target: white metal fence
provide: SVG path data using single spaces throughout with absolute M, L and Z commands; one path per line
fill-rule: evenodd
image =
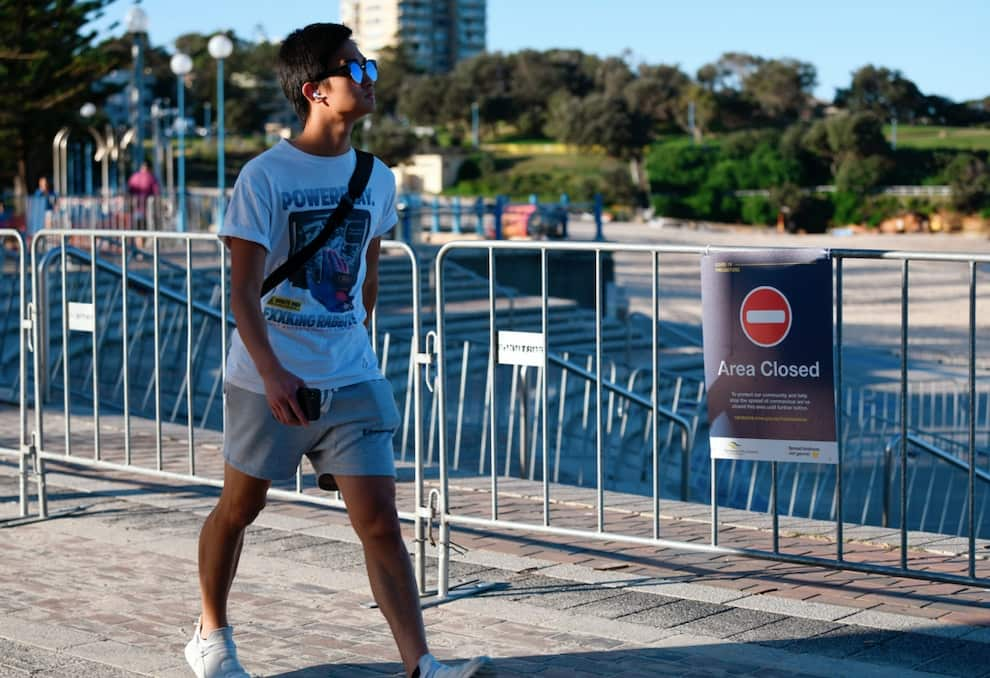
M 638 403 L 630 398 L 628 404 L 653 410 L 643 443 L 652 449 L 648 471 L 652 486 L 651 537 L 605 528 L 606 468 L 609 462 L 606 439 L 613 422 L 612 401 L 604 397 L 606 386 L 600 331 L 595 337 L 595 358 L 584 373 L 594 382 L 594 394 L 585 404 L 595 422 L 595 507 L 586 527 L 554 525 L 551 509 L 552 450 L 560 444 L 561 430 L 555 433 L 550 423 L 549 373 L 553 362 L 553 329 L 548 320 L 548 255 L 589 252 L 595 256 L 593 270 L 582 274 L 594 279 L 597 326 L 601 327 L 603 316 L 603 257 L 620 252 L 639 253 L 652 259 L 652 326 L 660 325 L 659 273 L 662 255 L 702 255 L 714 248 L 679 246 L 644 246 L 590 243 L 454 242 L 442 247 L 435 262 L 437 323 L 436 328 L 437 377 L 440 422 L 447 421 L 446 410 L 461 403 L 447 388 L 447 372 L 451 364 L 446 338 L 444 289 L 445 263 L 466 251 L 483 252 L 488 258 L 490 279 L 494 282 L 497 256 L 521 251 L 538 252 L 543 289 L 541 328 L 544 345 L 542 364 L 535 367 L 538 399 L 533 435 L 534 449 L 538 437 L 541 444 L 530 476 L 542 481 L 542 519 L 538 521 L 501 517 L 499 509 L 499 468 L 495 454 L 499 432 L 494 413 L 488 429 L 492 459 L 487 471 L 491 505 L 486 515 L 452 508 L 450 488 L 450 436 L 440 427 L 440 595 L 449 595 L 448 564 L 451 526 L 523 531 L 611 542 L 622 542 L 765 559 L 959 583 L 990 585 L 990 579 L 976 576 L 976 530 L 983 517 L 975 514 L 990 489 L 990 476 L 977 470 L 976 315 L 978 266 L 990 263 L 989 256 L 849 250 L 831 250 L 834 266 L 837 411 L 843 412 L 843 264 L 850 259 L 890 260 L 901 263 L 901 293 L 900 412 L 896 450 L 900 459 L 897 471 L 885 470 L 888 482 L 896 476 L 900 483 L 899 501 L 900 567 L 849 561 L 845 556 L 844 524 L 857 520 L 843 509 L 843 479 L 848 461 L 840 441 L 839 463 L 834 468 L 833 496 L 835 557 L 827 558 L 787 553 L 780 548 L 779 463 L 760 463 L 771 471 L 769 512 L 772 520 L 772 550 L 720 546 L 719 478 L 720 462 L 710 459 L 710 538 L 707 544 L 664 539 L 660 515 L 661 487 L 670 464 L 661 462 L 661 439 L 665 434 L 664 419 L 670 430 L 683 426 L 690 431 L 687 421 L 660 406 L 660 349 L 655 328 L 650 395 Z M 934 451 L 909 436 L 908 395 L 908 284 L 910 263 L 918 261 L 934 261 L 967 268 L 969 281 L 967 339 L 968 391 L 964 399 L 968 437 L 963 460 Z M 908 563 L 908 449 L 931 464 L 942 463 L 965 475 L 965 518 L 968 554 L 965 574 L 941 572 Z M 484 400 L 497 403 L 502 379 L 494 372 L 512 369 L 512 390 L 515 386 L 515 367 L 498 367 L 490 360 Z M 499 321 L 493 282 L 489 302 L 491 355 L 495 355 L 497 331 L 504 328 Z M 682 462 L 681 474 L 692 470 Z M 744 248 L 718 248 L 739 251 Z
M 19 514 L 23 517 L 28 515 L 28 488 L 31 442 L 28 429 L 27 369 L 28 343 L 32 326 L 31 313 L 26 294 L 27 277 L 25 243 L 19 232 L 0 228 L 0 288 L 4 296 L 0 300 L 0 336 L 15 335 L 16 372 L 3 374 L 7 389 L 6 399 L 18 403 L 18 434 L 15 448 L 0 447 L 0 454 L 17 457 L 19 466 Z M 43 487 L 39 485 L 38 492 L 42 493 Z
M 404 243 L 389 241 L 382 248 L 407 262 L 408 299 L 400 302 L 411 317 L 401 328 L 393 318 L 372 317 L 372 337 L 384 371 L 398 387 L 404 428 L 397 438 L 397 457 L 415 468 L 415 501 L 401 515 L 416 522 L 416 559 L 420 590 L 426 591 L 424 542 L 430 522 L 439 518 L 441 531 L 440 593 L 447 595 L 450 527 L 457 525 L 558 534 L 598 540 L 612 540 L 983 585 L 989 581 L 976 576 L 973 546 L 990 482 L 976 466 L 977 440 L 975 397 L 977 269 L 990 258 L 901 252 L 831 251 L 835 266 L 839 411 L 854 405 L 843 402 L 843 262 L 852 259 L 892 259 L 903 266 L 902 395 L 907 393 L 907 283 L 910 263 L 918 259 L 968 267 L 970 278 L 968 340 L 969 394 L 948 407 L 969 432 L 950 455 L 909 427 L 909 398 L 900 397 L 901 415 L 880 440 L 872 469 L 892 488 L 885 501 L 885 520 L 900 528 L 903 547 L 901 568 L 850 562 L 843 555 L 843 524 L 868 520 L 843 508 L 843 468 L 855 465 L 848 456 L 826 483 L 828 470 L 819 470 L 811 495 L 830 496 L 836 537 L 835 558 L 811 558 L 787 553 L 779 547 L 778 465 L 753 466 L 751 490 L 763 468 L 769 467 L 774 549 L 765 551 L 719 546 L 720 465 L 690 456 L 704 407 L 701 383 L 665 373 L 659 357 L 659 268 L 663 255 L 701 256 L 705 248 L 559 243 L 453 243 L 440 250 L 433 271 L 436 293 L 430 317 L 420 312 L 422 275 L 415 253 Z M 39 514 L 47 515 L 43 462 L 52 460 L 213 486 L 221 485 L 216 444 L 228 330 L 226 251 L 214 235 L 74 229 L 41 231 L 31 243 L 31 269 L 26 269 L 24 248 L 17 233 L 2 233 L 11 246 L 2 271 L 19 291 L 20 448 L 4 450 L 20 457 L 23 514 L 31 465 L 38 482 Z M 566 328 L 554 322 L 546 258 L 580 252 L 592 254 L 594 269 L 588 276 L 595 289 L 594 355 L 582 357 L 555 352 L 551 341 L 541 367 L 498 367 L 494 342 L 497 329 L 519 329 L 519 303 L 504 304 L 504 289 L 495 284 L 496 254 L 512 250 L 538 251 L 543 285 L 536 328 L 551 339 Z M 943 515 L 962 510 L 970 549 L 967 575 L 922 572 L 907 563 L 907 498 L 925 494 L 912 491 L 919 463 L 908 464 L 909 452 L 940 473 L 950 473 L 967 496 L 940 509 Z M 652 365 L 649 369 L 619 370 L 605 355 L 602 259 L 621 250 L 649 256 L 653 269 Z M 447 300 L 459 292 L 446 285 L 457 253 L 471 249 L 488 257 L 487 341 L 466 341 L 450 332 Z M 662 497 L 697 500 L 700 477 L 710 488 L 711 536 L 708 545 L 665 539 L 659 509 Z M 605 496 L 627 478 L 645 480 L 652 489 L 651 536 L 609 531 L 605 516 Z M 581 483 L 591 478 L 597 502 L 590 527 L 554 525 L 550 504 L 551 483 Z M 500 516 L 498 490 L 502 477 L 542 483 L 542 520 L 529 523 Z M 449 480 L 456 475 L 487 476 L 492 491 L 489 516 L 465 515 L 451 510 Z M 292 483 L 274 488 L 272 496 L 342 507 L 338 499 L 310 493 L 301 468 Z M 33 349 L 34 424 L 27 430 L 26 358 Z M 436 497 L 425 498 L 424 469 L 437 463 L 440 473 Z M 789 502 L 805 494 L 795 473 Z M 419 333 L 427 321 L 437 329 L 425 342 Z M 24 287 L 30 275 L 33 306 L 26 305 Z M 436 393 L 420 392 L 423 376 Z M 894 438 L 888 455 L 879 451 Z

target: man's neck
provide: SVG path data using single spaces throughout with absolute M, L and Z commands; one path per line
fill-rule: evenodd
M 353 124 L 341 121 L 324 121 L 310 120 L 301 134 L 294 138 L 292 142 L 297 148 L 312 155 L 332 157 L 342 155 L 352 149 L 350 140 Z

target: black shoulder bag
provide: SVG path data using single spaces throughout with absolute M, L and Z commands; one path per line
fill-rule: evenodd
M 369 153 L 356 149 L 356 166 L 348 184 L 347 193 L 342 196 L 337 206 L 327 219 L 321 232 L 312 240 L 293 254 L 264 280 L 261 290 L 261 296 L 263 297 L 307 262 L 331 237 L 354 207 L 354 203 L 364 192 L 372 171 L 374 157 Z

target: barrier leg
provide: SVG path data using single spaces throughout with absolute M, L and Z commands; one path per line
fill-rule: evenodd
M 19 515 L 25 518 L 28 514 L 28 501 L 27 497 L 28 487 L 28 477 L 27 450 L 22 449 L 19 459 Z
M 604 241 L 603 228 L 603 199 L 601 194 L 595 194 L 594 199 L 594 217 L 596 228 L 595 241 L 598 242 Z
M 44 460 L 38 456 L 36 447 L 32 444 L 31 451 L 31 455 L 34 464 L 37 484 L 38 508 L 38 517 L 43 519 L 48 518 L 47 490 L 45 477 Z

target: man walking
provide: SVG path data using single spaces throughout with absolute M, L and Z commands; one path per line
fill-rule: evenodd
M 390 387 L 381 375 L 365 326 L 377 297 L 380 238 L 396 224 L 394 176 L 384 164 L 375 159 L 365 192 L 353 197 L 353 208 L 320 249 L 264 295 L 262 280 L 314 238 L 346 195 L 360 166 L 349 139 L 355 122 L 375 109 L 376 63 L 363 57 L 346 27 L 336 24 L 313 24 L 290 34 L 279 49 L 278 72 L 282 88 L 305 127 L 293 141 L 284 140 L 248 163 L 239 176 L 220 234 L 231 251 L 231 308 L 238 323 L 227 362 L 224 488 L 217 505 L 205 522 L 199 540 L 199 561 L 202 613 L 184 653 L 198 678 L 247 677 L 238 659 L 226 608 L 246 529 L 263 509 L 272 480 L 292 477 L 303 455 L 310 459 L 322 488 L 341 490 L 353 527 L 362 541 L 372 592 L 392 631 L 407 674 L 419 678 L 495 675 L 491 660 L 480 656 L 458 667 L 443 666 L 429 653 L 410 559 L 404 545 L 396 509 L 392 437 L 399 418 Z

